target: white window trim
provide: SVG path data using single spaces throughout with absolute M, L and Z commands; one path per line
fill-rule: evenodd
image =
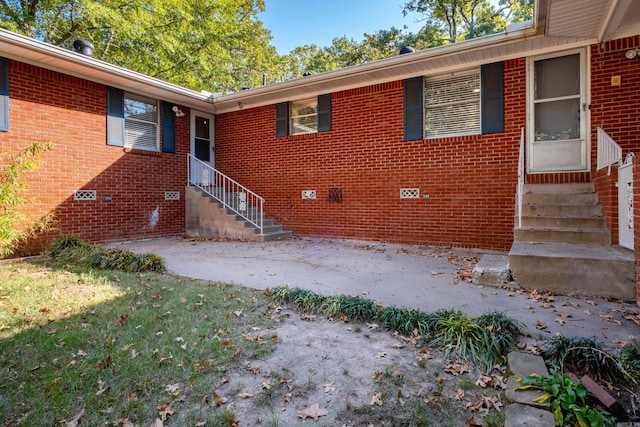
M 124 147 L 127 148 L 147 151 L 158 152 L 160 151 L 160 120 L 161 106 L 159 100 L 144 96 L 128 92 L 124 92 L 123 102 L 126 102 L 127 99 L 131 99 L 146 102 L 150 104 L 155 104 L 156 108 L 156 121 L 154 122 L 128 117 L 125 115 L 123 124 L 124 128 Z M 155 126 L 155 146 L 153 149 L 146 146 L 137 146 L 134 144 L 127 143 L 126 138 L 127 122 L 134 122 L 151 125 Z
M 423 123 L 424 133 L 423 135 L 424 139 L 437 139 L 473 135 L 478 135 L 482 133 L 482 100 L 481 96 L 482 86 L 482 74 L 480 66 L 475 68 L 444 74 L 423 77 L 423 94 L 424 98 L 423 103 L 423 116 L 424 114 Z M 478 75 L 480 85 L 478 92 L 478 124 L 477 129 L 464 132 L 457 132 L 432 136 L 427 134 L 427 118 L 428 102 L 426 92 L 428 81 L 438 81 L 447 80 L 456 77 L 473 76 Z M 449 105 L 462 104 L 468 102 L 458 100 L 447 104 Z M 440 106 L 447 105 L 445 104 L 437 104 Z

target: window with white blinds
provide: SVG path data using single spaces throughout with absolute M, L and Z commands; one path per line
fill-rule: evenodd
M 133 94 L 125 93 L 124 104 L 124 124 L 125 128 L 124 143 L 124 147 L 153 151 L 158 151 L 158 104 L 156 100 Z
M 425 137 L 430 138 L 476 134 L 481 133 L 480 84 L 480 69 L 468 73 L 424 78 L 425 122 Z
M 312 98 L 291 102 L 291 125 L 290 134 L 293 135 L 307 133 L 314 133 L 318 131 L 318 117 L 317 98 Z

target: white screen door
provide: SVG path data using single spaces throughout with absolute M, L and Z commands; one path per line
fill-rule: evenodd
M 529 172 L 587 171 L 588 157 L 586 130 L 585 74 L 583 64 L 584 53 L 580 51 L 568 55 L 533 59 L 529 62 L 529 135 L 528 166 Z

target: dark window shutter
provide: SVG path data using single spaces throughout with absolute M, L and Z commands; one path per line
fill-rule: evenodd
M 417 77 L 404 80 L 404 140 L 416 140 L 423 139 L 423 77 Z
M 324 94 L 318 96 L 317 104 L 318 118 L 318 132 L 326 132 L 331 130 L 331 94 Z
M 289 135 L 289 104 L 290 103 L 286 102 L 276 104 L 276 137 L 283 137 Z
M 168 153 L 175 153 L 176 146 L 175 137 L 175 114 L 173 110 L 172 111 L 173 104 L 162 100 L 161 106 L 162 112 L 162 151 Z
M 124 146 L 124 91 L 113 87 L 107 87 L 107 142 L 109 145 Z
M 481 100 L 482 122 L 482 134 L 504 131 L 503 96 L 503 62 L 486 64 L 481 67 Z
M 8 61 L 6 58 L 0 57 L 0 131 L 8 131 L 9 120 L 8 119 L 9 97 L 9 76 Z

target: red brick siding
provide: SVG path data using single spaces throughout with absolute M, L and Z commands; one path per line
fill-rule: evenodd
M 591 46 L 592 63 L 591 70 L 591 150 L 592 168 L 595 176 L 594 180 L 608 225 L 611 230 L 614 244 L 618 244 L 618 201 L 616 184 L 617 180 L 617 170 L 614 166 L 609 177 L 606 169 L 596 172 L 597 152 L 597 126 L 602 127 L 622 148 L 624 157 L 630 152 L 638 152 L 640 148 L 640 61 L 625 58 L 625 51 L 640 46 L 640 35 Z M 621 76 L 621 86 L 611 86 L 612 76 Z
M 216 167 L 265 197 L 267 213 L 296 233 L 306 235 L 496 249 L 507 250 L 512 243 L 518 148 L 520 131 L 525 124 L 525 60 L 506 61 L 504 69 L 505 105 L 505 131 L 501 133 L 451 138 L 410 141 L 403 141 L 403 82 L 399 81 L 344 91 L 332 94 L 332 128 L 331 132 L 275 138 L 275 105 L 218 115 L 216 119 Z M 420 188 L 421 193 L 430 195 L 429 199 L 399 199 L 400 188 Z M 342 203 L 328 202 L 328 190 L 333 187 L 342 188 Z M 317 190 L 317 200 L 301 200 L 302 190 Z
M 125 152 L 121 147 L 107 146 L 106 141 L 106 86 L 15 61 L 10 61 L 9 132 L 0 132 L 0 143 L 4 151 L 13 153 L 33 141 L 44 140 L 53 142 L 55 148 L 45 154 L 42 167 L 27 179 L 28 195 L 32 201 L 28 207 L 29 218 L 36 219 L 56 208 L 61 233 L 77 235 L 93 242 L 118 241 L 180 234 L 184 232 L 184 188 L 186 181 L 186 154 L 189 149 L 189 110 L 181 106 L 187 117 L 176 119 L 176 153 Z M 97 190 L 97 201 L 73 201 L 74 190 Z M 164 191 L 181 191 L 180 201 L 164 201 Z M 155 228 L 151 223 L 152 212 L 157 208 L 160 213 Z

